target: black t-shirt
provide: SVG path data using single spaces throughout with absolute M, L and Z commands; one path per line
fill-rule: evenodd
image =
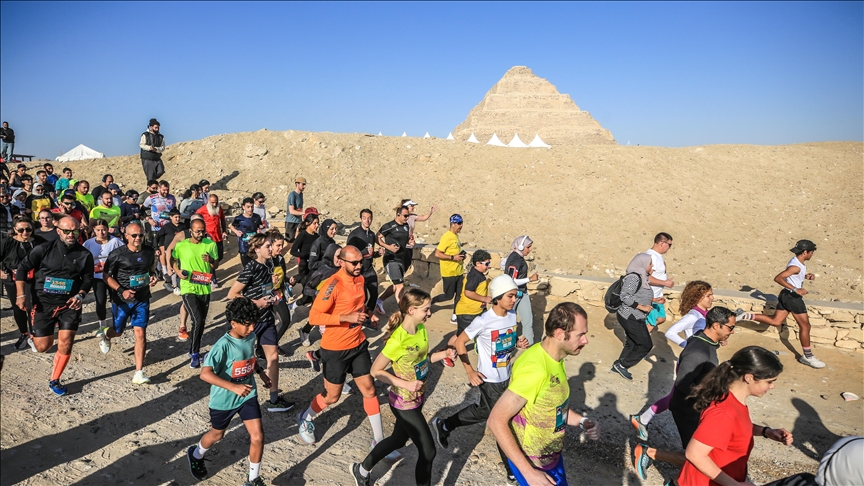
M 127 244 L 113 250 L 109 255 L 104 266 L 103 273 L 108 274 L 118 282 L 121 287 L 119 291 L 110 290 L 112 303 L 121 303 L 125 301 L 121 294 L 123 290 L 130 289 L 136 291 L 133 301 L 142 302 L 148 301 L 151 295 L 150 288 L 150 273 L 155 261 L 155 250 L 146 244 L 137 252 L 132 252 Z
M 252 300 L 256 300 L 273 294 L 272 270 L 266 265 L 262 264 L 255 260 L 251 260 L 244 268 L 237 278 L 237 282 L 244 284 L 245 286 L 242 292 L 243 296 Z M 262 314 L 258 322 L 262 322 L 273 319 L 271 308 L 267 307 L 266 309 L 262 309 Z
M 291 247 L 290 254 L 303 260 L 304 262 L 308 260 L 312 245 L 319 236 L 317 233 L 311 234 L 304 230 L 300 232 Z
M 466 279 L 464 290 L 469 291 L 476 292 L 478 286 L 482 283 L 486 281 L 486 275 L 472 267 L 469 272 Z
M 60 237 L 57 231 L 56 227 L 52 227 L 49 231 L 43 231 L 40 229 L 34 230 L 34 235 L 38 236 L 42 238 L 48 242 L 58 241 Z
M 396 253 L 386 250 L 383 261 L 385 265 L 392 261 L 396 261 L 402 263 L 404 260 L 405 249 L 410 239 L 409 226 L 407 223 L 400 225 L 394 220 L 385 224 L 380 228 L 378 233 L 384 237 L 384 241 L 389 245 L 397 244 L 400 247 Z
M 515 252 L 511 252 L 507 258 L 505 268 L 505 273 L 512 277 L 514 280 L 517 279 L 528 278 L 528 266 L 523 256 Z M 519 290 L 523 291 L 523 292 L 527 290 L 527 284 L 518 285 Z
M 86 293 L 90 291 L 92 286 L 94 267 L 94 258 L 91 252 L 77 243 L 68 248 L 60 239 L 56 241 L 37 245 L 20 263 L 16 275 L 16 280 L 25 280 L 30 270 L 35 270 L 35 288 L 40 301 L 51 306 L 63 305 L 70 298 L 82 291 Z
M 189 225 L 185 222 L 181 221 L 178 225 L 175 225 L 169 221 L 162 226 L 157 234 L 157 246 L 168 247 L 176 234 L 187 229 Z
M 355 247 L 360 251 L 363 258 L 362 263 L 362 273 L 364 276 L 375 273 L 373 265 L 373 259 L 379 256 L 375 250 L 376 236 L 374 232 L 370 230 L 365 230 L 361 227 L 357 227 L 348 235 L 347 244 Z
M 680 430 L 695 431 L 700 419 L 700 413 L 694 409 L 695 400 L 687 398 L 695 386 L 699 384 L 706 375 L 718 365 L 717 350 L 720 345 L 704 335 L 704 331 L 699 331 L 688 339 L 685 348 L 680 354 L 677 370 L 677 374 L 669 407 L 675 415 L 676 424 Z M 683 443 L 689 442 L 690 437 L 681 437 Z

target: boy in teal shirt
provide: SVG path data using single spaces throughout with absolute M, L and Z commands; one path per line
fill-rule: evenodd
M 201 439 L 197 445 L 190 446 L 186 451 L 192 475 L 200 481 L 208 477 L 203 457 L 204 453 L 223 437 L 232 418 L 237 414 L 242 419 L 250 436 L 250 470 L 245 486 L 264 486 L 265 484 L 259 475 L 264 439 L 260 408 L 253 374 L 258 373 L 265 387 L 270 388 L 270 382 L 265 369 L 258 365 L 255 354 L 255 336 L 253 332 L 260 311 L 252 301 L 244 297 L 238 297 L 227 304 L 225 315 L 231 326 L 231 330 L 217 341 L 206 356 L 200 378 L 211 385 L 209 408 L 212 427 Z

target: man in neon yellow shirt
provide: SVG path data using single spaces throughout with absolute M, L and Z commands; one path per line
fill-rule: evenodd
M 494 406 L 487 423 L 508 460 L 509 465 L 519 485 L 568 485 L 562 455 L 566 425 L 580 426 L 591 440 L 598 440 L 600 432 L 600 425 L 571 410 L 568 403 L 570 394 L 564 362 L 565 357 L 578 355 L 587 342 L 587 314 L 580 305 L 566 301 L 552 309 L 545 324 L 546 339 L 532 346 L 515 360 L 508 388 Z
M 104 220 L 108 223 L 109 233 L 116 236 L 120 234 L 119 225 L 121 214 L 121 208 L 113 204 L 113 197 L 110 191 L 105 191 L 100 194 L 100 198 L 99 205 L 91 209 L 89 215 L 90 220 L 100 219 Z
M 441 238 L 433 256 L 440 260 L 440 270 L 443 282 L 443 293 L 431 299 L 433 304 L 454 299 L 454 311 L 451 317 L 451 322 L 456 324 L 456 316 L 455 309 L 460 299 L 462 292 L 464 270 L 463 265 L 466 255 L 461 246 L 461 242 L 458 235 L 463 227 L 463 218 L 458 213 L 450 216 L 450 228 Z
M 95 202 L 93 196 L 89 192 L 90 187 L 88 181 L 83 180 L 79 181 L 76 187 L 76 200 L 79 201 L 88 213 L 95 207 Z

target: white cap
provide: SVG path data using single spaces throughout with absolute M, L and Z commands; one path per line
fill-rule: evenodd
M 490 295 L 493 299 L 497 299 L 506 293 L 511 290 L 517 290 L 518 288 L 513 279 L 508 275 L 499 275 L 492 280 L 489 286 Z
M 414 206 L 418 205 L 419 204 L 413 201 L 414 200 L 409 200 L 402 205 L 403 207 Z

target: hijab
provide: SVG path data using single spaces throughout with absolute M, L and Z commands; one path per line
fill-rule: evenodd
M 325 241 L 328 241 L 329 243 L 333 243 L 336 241 L 329 237 L 328 232 L 329 228 L 336 223 L 333 219 L 326 219 L 319 227 L 319 237 L 325 238 Z
M 640 275 L 642 283 L 641 288 L 651 289 L 649 282 L 647 270 L 649 265 L 652 263 L 652 259 L 650 255 L 646 253 L 638 253 L 631 261 L 627 267 L 625 273 L 636 273 Z
M 519 236 L 515 239 L 513 241 L 511 245 L 511 250 L 501 261 L 500 266 L 503 271 L 506 267 L 507 261 L 512 253 L 515 253 L 519 255 L 524 257 L 523 253 L 524 249 L 533 244 L 533 240 L 529 239 L 531 238 L 526 235 L 522 235 L 524 236 Z M 520 245 L 522 246 L 523 250 L 518 250 Z

